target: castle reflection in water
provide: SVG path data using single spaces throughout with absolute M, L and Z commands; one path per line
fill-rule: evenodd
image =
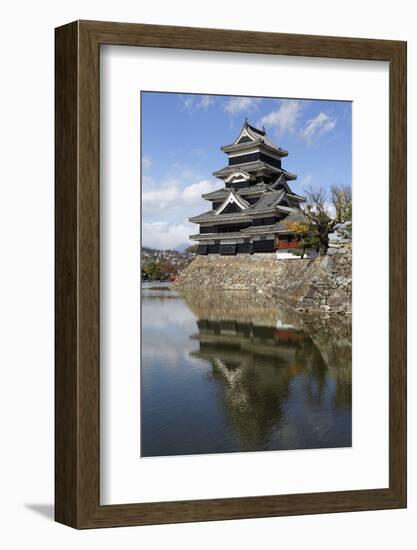
M 351 318 L 340 317 L 330 318 L 303 316 L 285 307 L 276 308 L 243 293 L 224 292 L 205 295 L 198 293 L 174 295 L 171 291 L 145 291 L 142 296 L 142 456 L 295 449 L 351 447 Z M 146 313 L 152 309 L 153 314 L 147 322 Z M 157 315 L 160 321 L 155 325 Z

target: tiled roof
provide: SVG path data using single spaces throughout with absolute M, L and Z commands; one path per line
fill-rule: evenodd
M 288 195 L 304 202 L 305 198 L 295 193 L 293 193 L 288 185 L 285 181 L 285 178 L 282 176 L 275 181 L 271 184 L 267 184 L 263 182 L 247 187 L 237 190 L 236 195 L 244 197 L 250 195 L 255 195 L 269 190 L 273 190 L 283 186 L 287 192 Z M 229 192 L 229 188 L 222 187 L 212 192 L 202 195 L 202 199 L 213 200 L 218 198 L 222 199 L 226 197 Z
M 252 194 L 255 194 L 263 192 L 267 190 L 267 184 L 263 183 L 259 183 L 252 186 L 240 189 L 236 191 L 236 194 L 240 196 L 244 196 Z M 228 195 L 229 191 L 227 188 L 223 187 L 216 190 L 212 192 L 202 195 L 202 198 L 207 199 L 223 198 Z
M 232 238 L 252 235 L 269 234 L 282 234 L 291 233 L 291 231 L 288 227 L 287 222 L 303 221 L 305 219 L 302 211 L 291 213 L 280 221 L 270 225 L 260 226 L 252 226 L 241 230 L 237 232 L 221 233 L 209 233 L 190 235 L 191 240 L 209 240 L 223 238 Z
M 196 216 L 190 217 L 189 220 L 191 221 L 195 221 L 202 220 L 207 218 L 208 219 L 214 216 L 214 210 L 211 210 L 204 212 Z
M 264 128 L 261 130 L 251 125 L 245 119 L 245 121 L 239 134 L 240 135 L 244 129 L 247 133 L 251 137 L 253 141 L 235 142 L 231 144 L 222 147 L 223 150 L 234 149 L 246 148 L 255 145 L 264 144 L 268 147 L 278 152 L 282 156 L 287 156 L 289 152 L 279 147 L 269 140 L 269 139 Z
M 275 231 L 276 229 L 277 224 L 270 224 L 272 225 L 258 226 L 254 226 L 246 228 L 241 230 L 241 233 L 248 234 L 256 234 L 271 233 Z
M 190 235 L 190 240 L 215 240 L 225 238 L 232 238 L 230 239 L 247 237 L 251 235 L 269 234 L 276 233 L 284 233 L 287 231 L 277 231 L 274 226 L 260 226 L 258 227 L 253 227 L 243 230 L 235 232 L 221 233 L 214 233 L 196 234 Z
M 229 174 L 239 168 L 243 168 L 247 171 L 253 171 L 267 167 L 269 171 L 274 172 L 278 174 L 283 174 L 286 180 L 296 180 L 297 176 L 283 169 L 277 168 L 270 165 L 264 161 L 258 160 L 250 162 L 232 166 L 228 165 L 217 171 L 213 172 L 213 175 L 218 177 Z
M 258 205 L 258 203 L 239 212 L 221 214 L 217 215 L 215 210 L 210 210 L 197 216 L 189 218 L 189 221 L 197 223 L 208 221 L 215 221 L 221 223 L 226 221 L 243 220 L 250 220 L 255 216 L 261 214 L 273 214 L 279 212 L 289 214 L 295 211 L 294 208 L 281 205 L 276 203 L 269 207 L 264 203 Z
M 216 215 L 216 210 L 211 210 L 209 211 L 194 217 L 188 218 L 192 222 L 208 221 L 215 220 L 221 222 L 230 219 L 236 219 L 240 220 L 244 218 L 250 219 L 250 216 L 246 215 L 251 213 L 251 210 L 248 208 L 240 212 L 236 212 Z
M 245 229 L 241 230 L 241 232 L 246 234 L 269 233 L 282 233 L 291 232 L 288 228 L 288 222 L 301 222 L 306 220 L 303 213 L 301 210 L 292 212 L 287 216 L 274 224 L 266 226 L 258 226 L 249 227 Z
M 242 142 L 234 143 L 222 146 L 220 149 L 226 153 L 237 152 L 243 152 L 256 146 L 260 147 L 264 146 L 266 150 L 273 152 L 281 157 L 285 157 L 288 156 L 288 151 L 276 146 L 266 137 L 258 137 L 255 139 Z
M 286 217 L 282 220 L 278 222 L 277 221 L 276 228 L 279 230 L 288 231 L 288 225 L 286 224 L 293 222 L 302 222 L 306 221 L 306 219 L 304 214 L 301 210 L 297 210 L 292 212 Z
M 268 166 L 271 170 L 277 173 L 281 173 L 281 169 L 267 165 L 264 161 L 256 160 L 250 162 L 244 163 L 237 165 L 228 165 L 212 173 L 214 176 L 218 176 L 227 175 L 239 169 L 243 169 L 249 172 L 255 170 Z
M 272 209 L 282 201 L 285 195 L 285 190 L 281 190 L 277 191 L 268 191 L 261 195 L 260 199 L 254 204 L 249 208 L 253 211 L 263 211 Z
M 244 125 L 247 129 L 248 128 L 259 135 L 264 136 L 266 135 L 265 129 L 264 128 L 261 130 L 252 125 L 250 125 L 246 118 Z

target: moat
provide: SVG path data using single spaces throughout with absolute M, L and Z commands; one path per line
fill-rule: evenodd
M 316 316 L 298 313 L 284 305 L 274 307 L 265 298 L 241 291 L 188 291 L 181 294 L 166 284 L 142 283 L 141 453 L 143 457 L 209 453 L 347 447 L 351 445 L 351 316 Z

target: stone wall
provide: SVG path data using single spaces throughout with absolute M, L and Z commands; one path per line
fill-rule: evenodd
M 351 299 L 352 287 L 351 268 L 352 258 L 350 249 L 340 249 L 329 255 L 315 259 L 277 260 L 275 254 L 263 254 L 228 256 L 198 256 L 180 275 L 174 285 L 179 289 L 249 291 L 254 294 L 260 294 L 276 303 L 285 302 L 301 311 L 317 311 L 333 313 L 351 313 Z

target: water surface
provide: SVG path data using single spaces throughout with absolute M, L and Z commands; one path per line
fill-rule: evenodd
M 164 285 L 145 283 L 142 288 L 141 444 L 141 456 L 159 456 L 188 454 L 342 447 L 351 446 L 351 318 L 337 316 L 328 318 L 300 314 L 285 306 L 272 306 L 266 299 L 235 291 L 188 293 L 181 295 Z

